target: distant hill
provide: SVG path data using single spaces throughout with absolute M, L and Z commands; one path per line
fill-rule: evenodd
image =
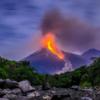
M 100 55 L 100 51 L 96 49 L 92 48 L 94 49 L 90 49 L 81 55 L 84 59 L 89 60 L 92 58 L 90 57 L 99 57 Z
M 63 58 L 65 59 L 61 59 L 59 58 L 50 51 L 47 49 L 44 48 L 34 53 L 23 59 L 24 60 L 30 61 L 31 66 L 33 66 L 37 69 L 39 73 L 46 74 L 44 73 L 53 74 L 57 74 L 55 73 L 70 71 L 75 69 L 78 68 L 83 65 L 87 65 L 89 62 L 89 61 L 83 58 L 79 55 L 78 55 L 71 53 L 62 51 L 65 57 Z

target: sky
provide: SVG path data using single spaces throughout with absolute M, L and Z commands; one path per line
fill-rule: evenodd
M 41 48 L 40 41 L 40 39 L 43 34 L 45 24 L 42 19 L 46 20 L 47 16 L 50 11 L 55 12 L 53 9 L 58 8 L 56 9 L 60 9 L 61 13 L 60 14 L 59 12 L 60 20 L 58 17 L 58 22 L 65 28 L 59 28 L 62 33 L 61 35 L 57 35 L 58 40 L 61 44 L 61 49 L 63 49 L 66 51 L 74 53 L 81 54 L 87 50 L 91 48 L 95 48 L 100 50 L 100 45 L 99 47 L 100 39 L 100 12 L 100 0 L 1 0 L 0 3 L 0 55 L 5 58 L 18 61 L 22 59 L 32 53 Z M 49 24 L 52 26 L 52 24 L 53 24 L 57 25 L 55 21 L 55 19 L 53 19 L 53 23 Z M 53 27 L 54 28 L 50 30 L 55 32 L 57 29 Z M 63 18 L 63 16 L 60 16 L 62 13 L 67 18 Z M 51 17 L 54 16 L 52 13 L 49 14 Z M 43 27 L 41 29 L 41 22 Z M 62 20 L 62 18 L 63 19 L 63 23 Z

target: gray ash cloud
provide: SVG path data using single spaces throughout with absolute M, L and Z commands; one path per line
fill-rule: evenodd
M 74 52 L 75 51 L 84 52 L 84 51 L 89 49 L 91 48 L 95 48 L 100 49 L 99 42 L 100 44 L 100 27 L 97 27 L 85 21 L 82 21 L 77 18 L 76 18 L 73 16 L 68 15 L 64 14 L 58 9 L 54 9 L 47 11 L 42 19 L 41 26 L 43 36 L 44 35 L 48 33 L 46 32 L 52 32 L 56 37 L 58 41 L 65 50 L 66 48 L 66 50 Z

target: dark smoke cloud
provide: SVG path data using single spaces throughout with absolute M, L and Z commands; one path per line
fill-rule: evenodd
M 56 35 L 58 42 L 61 44 L 62 48 L 66 49 L 67 51 L 76 52 L 74 51 L 81 52 L 81 53 L 91 48 L 93 48 L 100 49 L 99 42 L 100 44 L 100 28 L 92 25 L 92 24 L 89 23 L 85 21 L 79 20 L 80 19 L 73 17 L 75 16 L 65 15 L 58 9 L 52 9 L 45 13 L 45 14 L 42 20 L 41 24 L 42 34 L 44 35 L 48 33 L 46 32 L 51 32 Z

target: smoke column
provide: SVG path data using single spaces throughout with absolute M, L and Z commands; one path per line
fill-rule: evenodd
M 55 34 L 56 38 L 57 38 L 57 42 L 59 42 L 63 49 L 64 48 L 65 50 L 72 51 L 76 51 L 83 52 L 91 48 L 95 48 L 100 49 L 99 43 L 98 43 L 100 36 L 100 28 L 92 25 L 89 23 L 85 21 L 82 21 L 77 18 L 76 18 L 73 16 L 63 14 L 59 9 L 53 9 L 51 10 L 50 10 L 45 13 L 43 19 L 42 17 L 41 25 L 42 35 L 44 35 L 48 33 L 49 32 L 53 32 L 51 33 Z

